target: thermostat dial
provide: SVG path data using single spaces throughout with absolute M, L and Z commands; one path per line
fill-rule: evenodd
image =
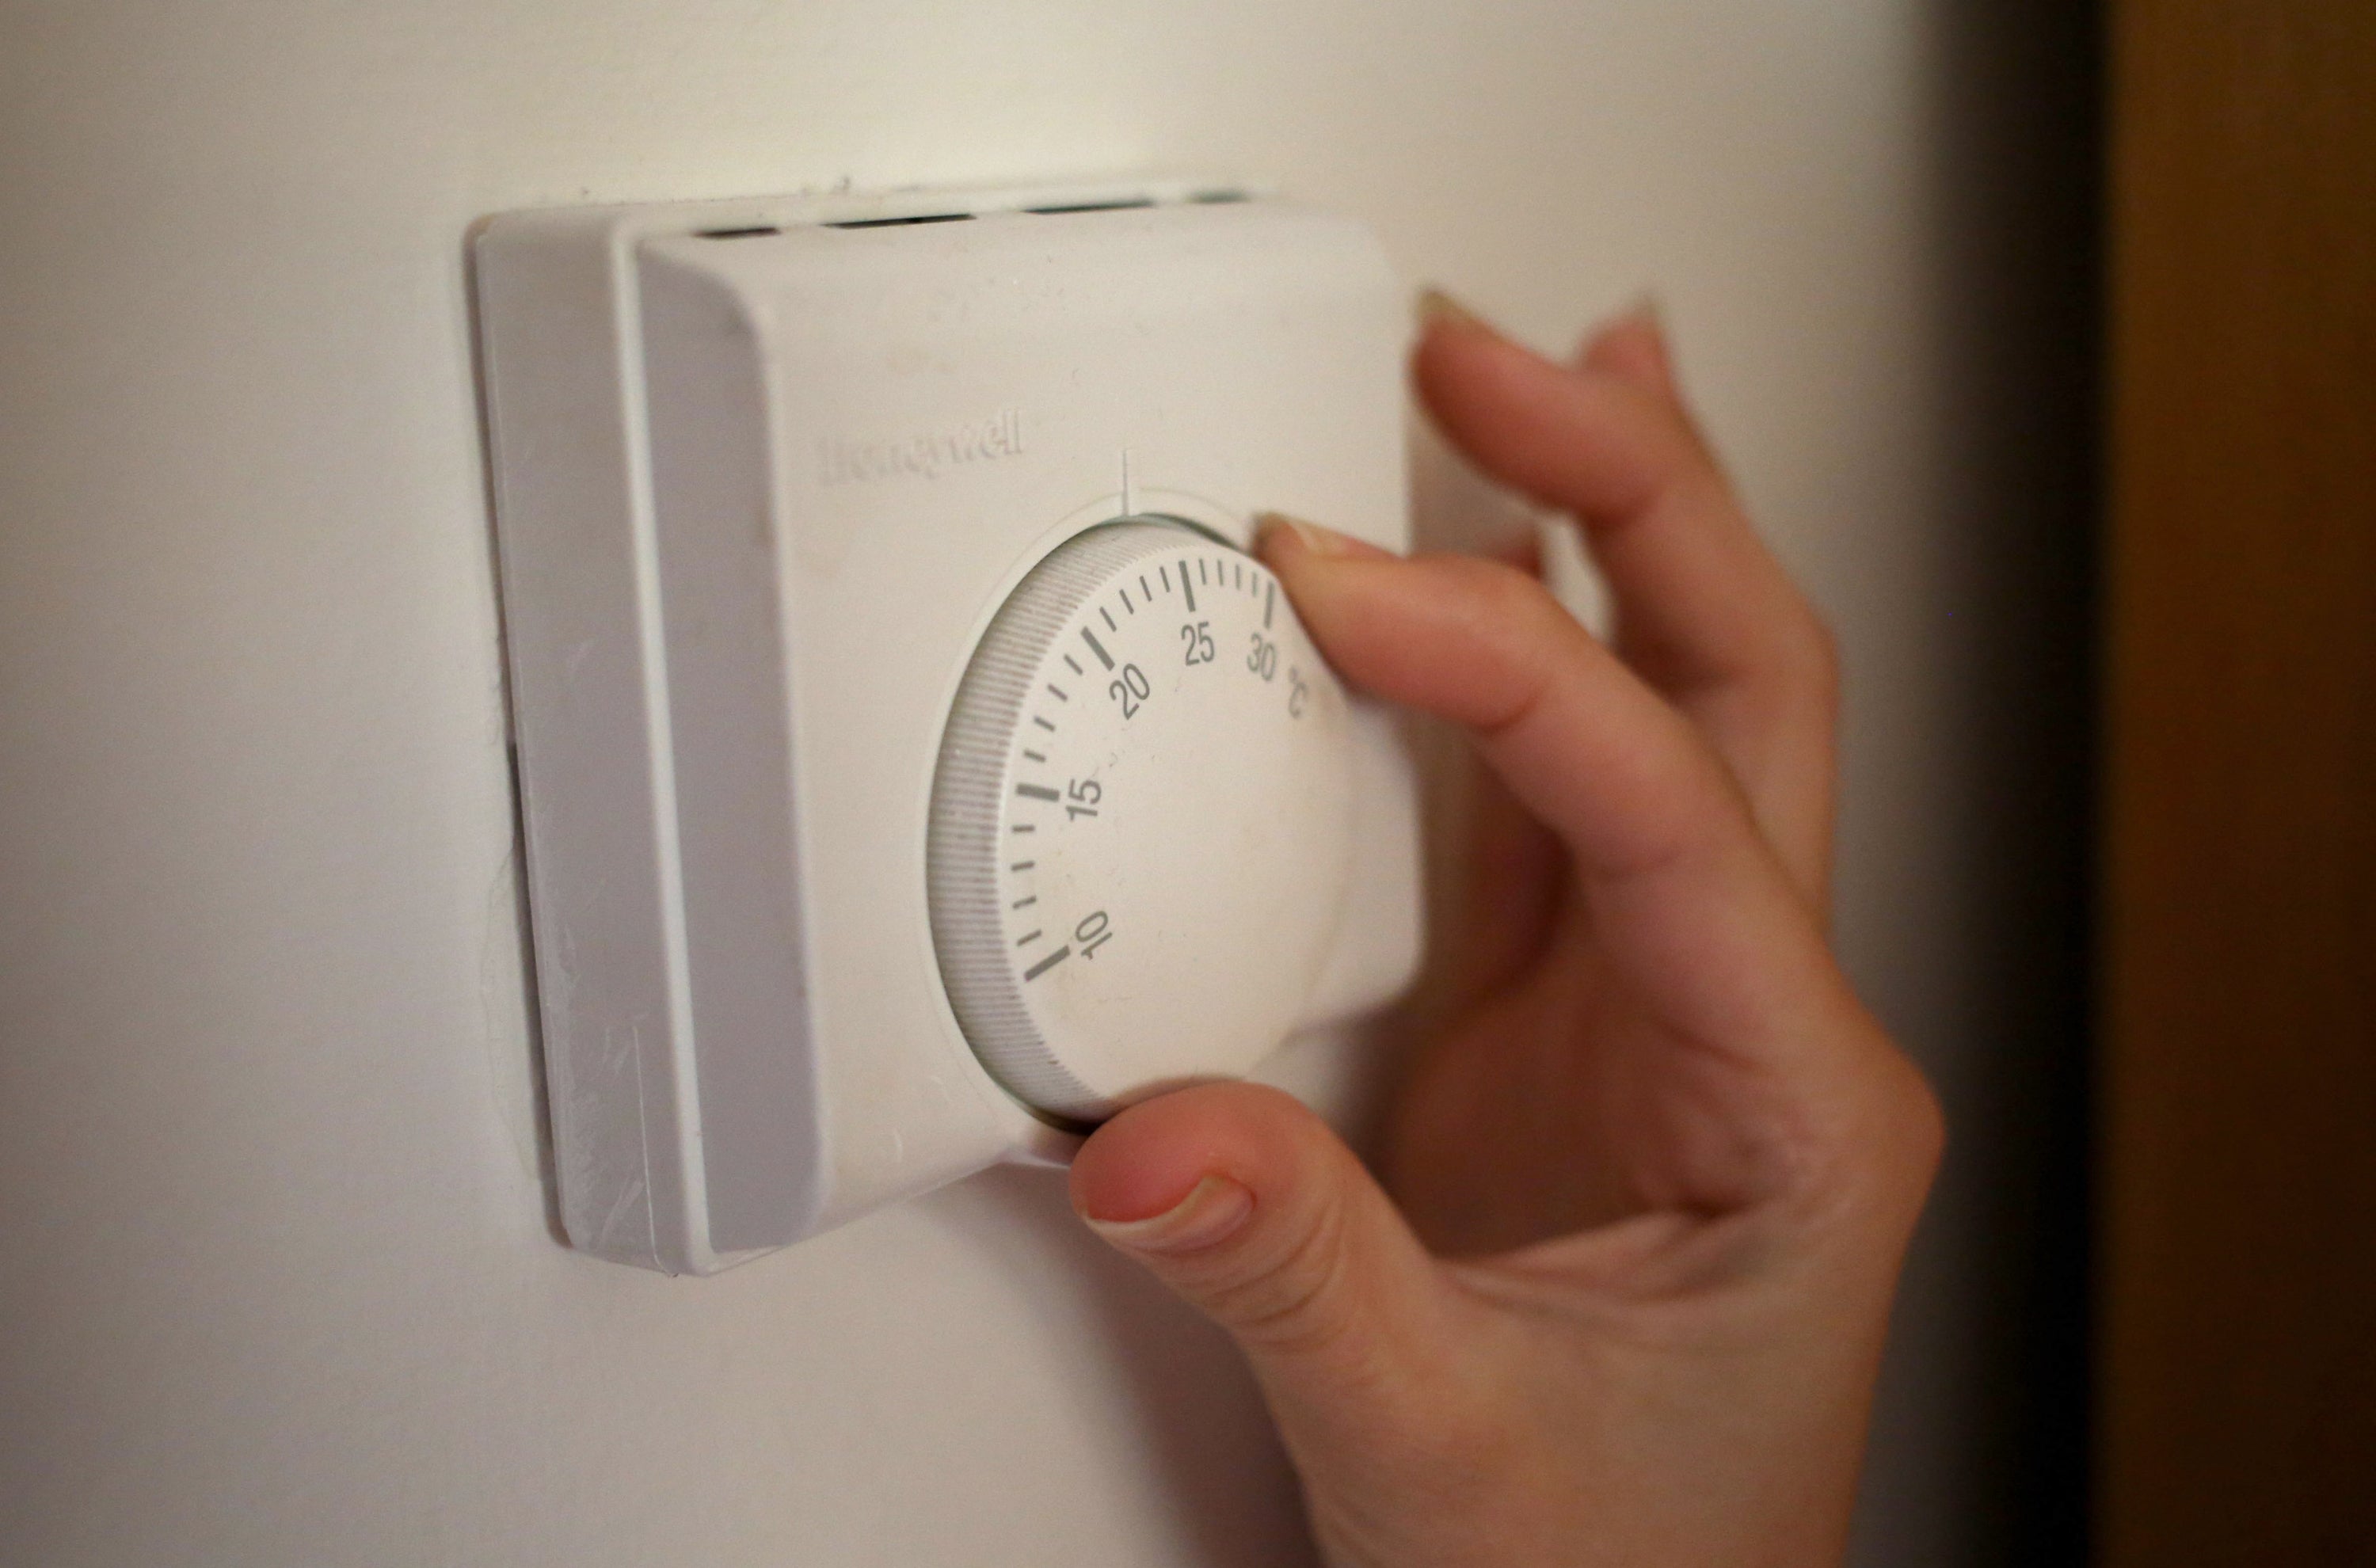
M 1167 1087 L 1247 1072 L 1295 1027 L 1332 944 L 1348 880 L 1350 762 L 1346 698 L 1270 572 L 1250 555 L 1169 518 L 1126 518 L 1075 536 L 1032 569 L 997 612 L 975 651 L 952 705 L 936 768 L 927 850 L 931 922 L 942 976 L 962 1030 L 989 1072 L 1027 1105 L 1059 1121 L 1088 1123 Z

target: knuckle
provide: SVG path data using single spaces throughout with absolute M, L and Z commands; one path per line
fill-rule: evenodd
M 1519 723 L 1535 708 L 1555 679 L 1565 636 L 1575 635 L 1573 624 L 1537 577 L 1504 564 L 1475 558 L 1459 558 L 1450 565 L 1464 599 L 1463 611 L 1468 632 L 1488 660 L 1493 674 L 1484 686 L 1492 695 L 1464 716 L 1465 720 L 1491 733 Z
M 1886 1210 L 1916 1211 L 1927 1196 L 1943 1157 L 1947 1136 L 1947 1123 L 1941 1099 L 1931 1083 L 1914 1062 L 1893 1044 L 1883 1041 L 1884 1056 L 1876 1071 L 1858 1132 L 1859 1185 Z
M 1810 1221 L 1824 1216 L 1849 1226 L 1848 1234 L 1870 1237 L 1874 1227 L 1897 1234 L 1910 1228 L 1927 1199 L 1944 1153 L 1948 1126 L 1940 1098 L 1925 1074 L 1874 1019 L 1859 1009 L 1835 1026 L 1843 1031 L 1832 1066 L 1786 1098 L 1788 1109 L 1778 1120 L 1789 1206 Z
M 1793 602 L 1781 618 L 1775 635 L 1773 662 L 1777 677 L 1801 702 L 1828 714 L 1836 708 L 1841 678 L 1841 656 L 1836 635 L 1824 616 L 1795 589 L 1791 590 Z
M 1841 653 L 1837 635 L 1826 618 L 1809 604 L 1802 612 L 1802 657 L 1807 681 L 1828 698 L 1835 697 L 1841 679 Z
M 1339 1209 L 1334 1204 L 1275 1255 L 1253 1259 L 1232 1277 L 1215 1282 L 1205 1294 L 1206 1309 L 1250 1346 L 1277 1353 L 1300 1354 L 1322 1349 L 1343 1339 L 1353 1323 L 1355 1305 L 1343 1283 L 1348 1259 Z
M 1479 557 L 1455 557 L 1457 572 L 1474 601 L 1474 612 L 1487 625 L 1524 624 L 1540 616 L 1551 601 L 1538 577 L 1503 562 Z
M 1705 519 L 1729 515 L 1746 527 L 1750 524 L 1740 498 L 1711 450 L 1688 428 L 1684 438 L 1691 443 L 1689 455 L 1677 462 L 1677 475 L 1669 489 L 1675 504 Z
M 1653 710 L 1643 731 L 1643 764 L 1655 770 L 1656 789 L 1648 792 L 1643 824 L 1676 852 L 1705 840 L 1712 826 L 1749 823 L 1749 809 L 1730 768 L 1705 733 L 1681 711 L 1662 707 Z
M 1909 1060 L 1901 1056 L 1900 1111 L 1894 1119 L 1906 1141 L 1910 1164 L 1919 1171 L 1925 1188 L 1943 1159 L 1949 1134 L 1944 1106 L 1930 1079 Z

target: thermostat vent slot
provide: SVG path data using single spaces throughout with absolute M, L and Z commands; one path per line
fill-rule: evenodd
M 828 223 L 823 227 L 848 230 L 861 230 L 950 222 L 972 220 L 976 216 L 969 212 L 956 212 L 849 220 Z
M 1158 204 L 1152 196 L 1027 208 L 1023 210 L 1035 215 L 1052 216 L 1101 211 L 1153 208 Z

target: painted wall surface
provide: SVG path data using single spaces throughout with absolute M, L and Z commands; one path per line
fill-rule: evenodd
M 1917 1272 L 1878 1443 L 1864 1553 L 1871 1562 L 1977 1562 L 2004 1431 L 2002 1287 L 2040 1192 L 2020 1108 L 2061 932 L 2030 837 L 2065 782 L 2033 736 L 2078 711 L 2040 519 L 2067 518 L 2072 399 L 2044 236 L 2020 55 L 1919 0 L 1550 0 L 1491 6 L 1313 0 L 1044 0 L 993 6 L 824 0 L 421 0 L 404 5 L 10 0 L 0 19 L 0 1561 L 32 1563 L 1263 1563 L 1303 1561 L 1290 1480 L 1229 1348 L 1076 1233 L 1053 1178 L 998 1173 L 710 1282 L 673 1281 L 572 1255 L 550 1239 L 540 1182 L 497 625 L 462 255 L 472 220 L 522 205 L 1194 166 L 1251 174 L 1369 219 L 1413 278 L 1438 279 L 1543 343 L 1655 285 L 1710 420 L 1756 509 L 1836 619 L 1848 659 L 1851 713 L 1839 932 L 1856 973 L 1946 1087 L 1961 1143 Z

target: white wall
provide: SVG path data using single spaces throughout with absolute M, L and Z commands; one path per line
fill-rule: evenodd
M 1548 343 L 1652 283 L 1680 332 L 1687 370 L 1758 511 L 1839 620 L 1852 669 L 1843 937 L 1858 972 L 1961 1102 L 1988 1099 L 1988 970 L 2022 912 L 1983 887 L 1994 711 L 2037 672 L 1977 625 L 2011 592 L 1996 530 L 2011 493 L 1964 427 L 1959 377 L 1983 320 L 1958 256 L 1982 196 L 1965 191 L 1942 15 L 1915 0 L 1550 0 L 1497 6 L 1307 0 L 1051 0 L 996 6 L 815 0 L 416 0 L 403 5 L 10 0 L 0 18 L 0 1560 L 48 1563 L 1253 1563 L 1301 1561 L 1290 1483 L 1227 1348 L 1075 1235 L 1052 1180 L 993 1175 L 712 1282 L 671 1281 L 569 1254 L 549 1239 L 537 1171 L 495 615 L 461 257 L 470 220 L 517 205 L 1184 166 L 1248 172 L 1368 218 L 1404 264 Z M 1872 1559 L 1946 1563 L 1969 1553 L 1985 1341 L 1986 1170 L 1959 1178 L 1930 1242 L 1874 1489 Z

